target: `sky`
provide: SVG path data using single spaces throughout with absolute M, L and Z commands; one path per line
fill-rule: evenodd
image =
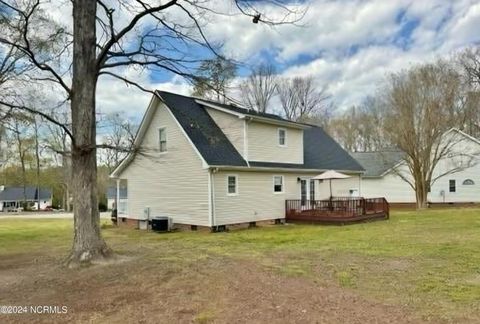
M 428 62 L 437 58 L 451 56 L 465 47 L 480 44 L 480 0 L 397 0 L 393 1 L 377 0 L 311 0 L 302 2 L 309 6 L 300 26 L 284 25 L 274 27 L 252 23 L 250 18 L 242 15 L 224 16 L 213 15 L 204 29 L 207 38 L 214 42 L 223 44 L 223 53 L 251 66 L 263 62 L 272 62 L 281 76 L 313 76 L 318 87 L 326 87 L 331 95 L 333 102 L 340 110 L 355 104 L 360 104 L 368 95 L 374 95 L 387 75 L 423 62 Z M 107 77 L 102 77 L 98 85 L 97 107 L 102 113 L 125 112 L 129 117 L 139 120 L 143 114 L 150 99 L 150 95 Z M 132 68 L 122 71 L 147 87 L 188 94 L 192 87 L 181 78 L 162 72 L 152 72 Z M 263 11 L 272 16 L 279 15 L 278 8 L 261 4 Z M 216 8 L 231 10 L 227 1 L 214 1 Z

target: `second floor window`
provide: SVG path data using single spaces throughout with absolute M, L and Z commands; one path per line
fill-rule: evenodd
M 160 128 L 159 131 L 159 151 L 162 152 L 166 152 L 167 150 L 167 141 L 166 128 Z
M 281 128 L 279 128 L 278 131 L 278 145 L 281 146 L 286 146 L 286 130 Z

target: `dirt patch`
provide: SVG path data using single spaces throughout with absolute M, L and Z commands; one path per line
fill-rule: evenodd
M 21 256 L 16 268 L 14 258 L 9 259 L 9 266 L 1 268 L 0 305 L 68 305 L 68 314 L 50 314 L 36 315 L 30 314 L 3 316 L 2 322 L 31 322 L 35 323 L 70 322 L 83 322 L 188 323 L 292 323 L 296 322 L 309 323 L 408 323 L 425 322 L 404 308 L 366 299 L 344 288 L 323 286 L 308 278 L 288 276 L 273 272 L 248 260 L 237 260 L 209 257 L 200 262 L 187 265 L 157 261 L 150 255 L 148 260 L 139 256 L 134 259 L 125 259 L 122 263 L 108 264 L 80 270 L 70 270 L 60 267 L 61 260 L 49 257 L 40 258 L 33 262 L 27 262 Z

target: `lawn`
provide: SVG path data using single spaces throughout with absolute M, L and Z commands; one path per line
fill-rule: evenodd
M 280 225 L 212 234 L 207 232 L 182 232 L 163 234 L 116 228 L 107 224 L 102 225 L 104 236 L 120 257 L 116 262 L 79 270 L 64 269 L 60 265 L 71 244 L 72 221 L 65 220 L 0 219 L 0 305 L 68 305 L 68 314 L 46 315 L 0 315 L 9 321 L 26 320 L 49 321 L 90 321 L 199 322 L 341 322 L 480 322 L 480 209 L 458 209 L 431 210 L 424 212 L 393 212 L 390 220 L 345 226 Z

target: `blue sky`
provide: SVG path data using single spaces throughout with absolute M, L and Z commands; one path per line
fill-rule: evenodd
M 309 0 L 309 8 L 300 28 L 292 25 L 273 27 L 251 24 L 251 19 L 240 15 L 211 17 L 210 22 L 204 29 L 210 40 L 223 43 L 225 55 L 253 65 L 265 61 L 274 63 L 281 76 L 314 76 L 318 87 L 327 87 L 335 104 L 340 110 L 363 101 L 367 96 L 375 94 L 381 83 L 389 73 L 400 71 L 415 64 L 453 55 L 464 47 L 480 43 L 480 0 L 416 0 L 398 0 L 394 1 L 376 0 Z M 126 111 L 130 117 L 140 118 L 150 99 L 149 95 L 127 87 L 123 83 L 108 79 L 100 79 L 98 95 L 98 107 L 103 112 Z M 191 88 L 184 80 L 166 73 L 130 69 L 123 72 L 150 87 L 188 94 Z M 216 6 L 221 9 L 230 10 L 226 1 L 217 1 Z M 266 7 L 266 11 L 274 15 L 277 9 Z M 242 68 L 238 83 L 245 74 L 246 69 Z

